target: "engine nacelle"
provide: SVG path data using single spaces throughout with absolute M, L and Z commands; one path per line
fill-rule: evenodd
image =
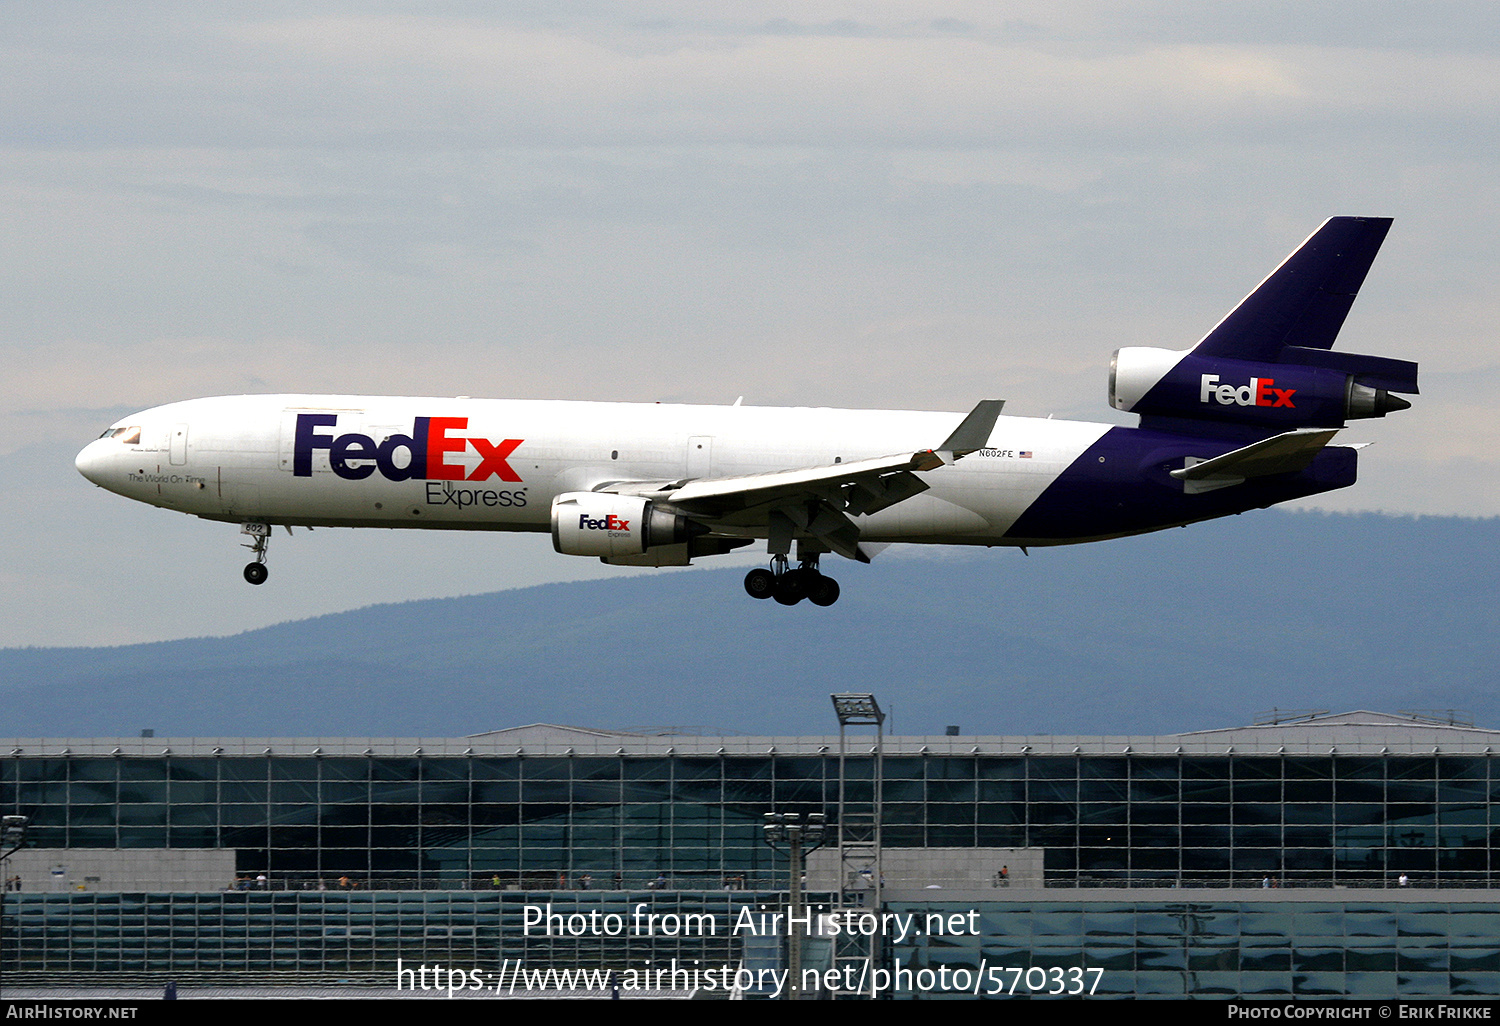
M 551 506 L 551 528 L 555 551 L 563 554 L 601 557 L 605 559 L 641 555 L 656 547 L 683 543 L 704 529 L 685 516 L 660 508 L 650 500 L 636 496 L 589 492 L 571 492 L 558 495 Z
M 1385 390 L 1360 383 L 1355 374 L 1332 367 L 1287 363 L 1267 363 L 1142 347 L 1117 349 L 1111 362 L 1110 401 L 1115 408 L 1144 415 L 1214 420 L 1281 429 L 1341 426 L 1345 420 L 1385 416 L 1387 412 L 1409 408 L 1409 403 Z M 1353 356 L 1353 360 L 1375 360 Z

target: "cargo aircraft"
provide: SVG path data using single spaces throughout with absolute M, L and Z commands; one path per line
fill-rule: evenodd
M 1332 345 L 1391 223 L 1388 218 L 1333 217 L 1197 344 L 1185 351 L 1129 346 L 1113 353 L 1109 402 L 1141 419 L 1135 427 L 1001 416 L 1002 400 L 981 400 L 966 414 L 922 412 L 417 397 L 247 395 L 197 399 L 155 407 L 119 421 L 81 451 L 75 465 L 89 481 L 134 500 L 240 526 L 254 557 L 243 571 L 251 585 L 267 581 L 267 547 L 274 525 L 549 532 L 557 552 L 631 566 L 678 566 L 759 542 L 766 544 L 769 565 L 749 571 L 744 586 L 753 598 L 831 605 L 840 587 L 819 565 L 827 553 L 864 563 L 891 542 L 1021 547 L 1090 542 L 1194 523 L 1348 486 L 1356 480 L 1356 447 L 1330 444 L 1348 419 L 1379 417 L 1411 405 L 1394 393 L 1418 393 L 1416 363 L 1332 351 Z

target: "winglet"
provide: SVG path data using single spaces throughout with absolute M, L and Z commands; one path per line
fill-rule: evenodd
M 981 400 L 951 434 L 935 451 L 950 454 L 954 460 L 986 446 L 1005 402 L 1004 400 Z

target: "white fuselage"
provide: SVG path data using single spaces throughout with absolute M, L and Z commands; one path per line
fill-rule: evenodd
M 77 467 L 90 481 L 126 497 L 214 520 L 293 525 L 523 531 L 547 531 L 552 500 L 561 493 L 605 489 L 615 482 L 673 482 L 742 476 L 841 463 L 936 447 L 963 418 L 955 413 L 452 398 L 288 395 L 248 395 L 199 399 L 159 406 L 126 418 L 78 454 Z M 1000 417 L 984 449 L 920 475 L 930 489 L 858 521 L 863 540 L 995 544 L 1050 483 L 1110 428 L 1101 424 Z

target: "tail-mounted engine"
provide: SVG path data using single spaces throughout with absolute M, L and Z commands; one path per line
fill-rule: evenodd
M 1347 420 L 1385 416 L 1389 412 L 1410 408 L 1410 403 L 1391 392 L 1417 393 L 1416 363 L 1292 346 L 1282 349 L 1284 362 L 1260 362 L 1143 347 L 1117 349 L 1111 362 L 1110 401 L 1114 408 L 1143 415 L 1231 422 L 1277 429 L 1341 426 Z
M 571 492 L 558 495 L 551 506 L 551 528 L 555 551 L 563 554 L 601 557 L 605 559 L 641 555 L 654 548 L 685 543 L 707 529 L 682 515 L 659 507 L 650 500 L 636 496 L 590 492 Z

